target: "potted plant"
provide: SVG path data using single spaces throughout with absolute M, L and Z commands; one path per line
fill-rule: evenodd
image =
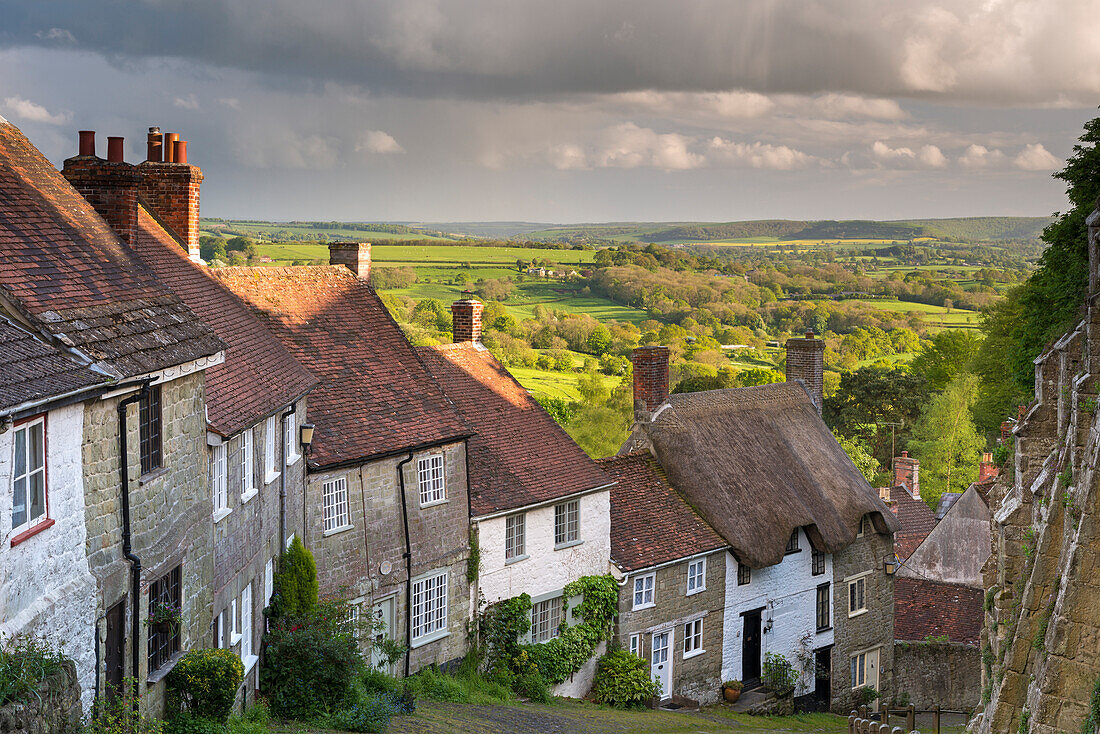
M 723 695 L 726 701 L 731 703 L 736 702 L 739 698 L 744 684 L 738 680 L 730 680 L 725 682 L 722 684 L 723 690 Z
M 181 620 L 181 614 L 179 609 L 173 605 L 161 603 L 151 606 L 147 620 L 147 624 L 153 627 L 157 633 L 166 633 L 172 630 L 173 625 L 178 624 Z

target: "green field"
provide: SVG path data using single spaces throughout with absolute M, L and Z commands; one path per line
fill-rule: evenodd
M 941 326 L 947 328 L 978 328 L 980 317 L 978 312 L 955 308 L 949 310 L 944 307 L 928 304 L 893 300 L 877 299 L 852 299 L 844 302 L 849 303 L 853 302 L 865 304 L 876 309 L 908 314 L 915 312 L 920 314 L 923 321 L 930 326 Z
M 577 387 L 581 375 L 577 373 L 554 372 L 522 367 L 509 367 L 508 370 L 520 384 L 534 395 L 565 399 L 569 401 L 579 401 L 581 396 Z M 621 377 L 602 376 L 607 389 L 612 389 L 618 385 Z
M 491 265 L 514 267 L 517 260 L 548 260 L 557 264 L 577 266 L 594 261 L 595 250 L 566 250 L 533 248 L 483 247 L 464 245 L 436 245 L 420 246 L 387 244 L 372 246 L 371 261 L 381 266 L 419 266 L 425 264 L 449 264 L 459 266 L 466 263 L 477 266 Z M 257 245 L 257 255 L 270 257 L 277 262 L 320 259 L 328 260 L 328 247 L 324 245 L 262 243 Z
M 453 241 L 452 238 L 439 236 L 435 233 L 410 229 L 404 232 L 391 232 L 338 226 L 324 229 L 313 227 L 306 223 L 255 222 L 231 220 L 226 221 L 202 220 L 200 226 L 203 234 L 226 235 L 225 229 L 259 239 L 286 239 L 287 234 L 305 240 L 328 240 L 369 241 L 373 239 L 392 240 L 427 239 L 443 242 Z

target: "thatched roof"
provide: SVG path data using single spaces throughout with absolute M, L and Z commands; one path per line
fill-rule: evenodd
M 754 568 L 780 563 L 792 530 L 803 527 L 816 548 L 833 554 L 854 541 L 863 515 L 868 515 L 878 533 L 892 533 L 899 527 L 896 519 L 842 449 L 818 414 L 805 389 L 796 382 L 672 395 L 650 417 L 638 422 L 623 452 L 649 446 L 675 487 L 730 545 L 740 561 Z

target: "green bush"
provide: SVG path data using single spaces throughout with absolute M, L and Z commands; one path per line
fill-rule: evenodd
M 794 690 L 799 674 L 785 656 L 778 654 L 766 653 L 763 668 L 762 681 L 766 687 L 780 695 L 786 695 Z
M 375 668 L 369 667 L 364 670 L 360 678 L 362 684 L 365 691 L 369 693 L 397 693 L 399 689 L 398 683 L 394 678 Z
M 7 647 L 0 649 L 0 705 L 25 697 L 36 689 L 40 682 L 61 670 L 64 657 L 61 652 L 37 640 L 24 638 L 11 641 Z
M 280 556 L 277 570 L 274 576 L 273 592 L 270 615 L 274 617 L 296 617 L 310 613 L 318 601 L 318 585 L 316 564 L 312 554 L 304 546 L 299 538 L 295 537 L 290 546 Z
M 229 734 L 266 734 L 270 718 L 270 710 L 264 699 L 258 699 L 253 706 L 249 707 L 243 716 L 231 716 L 228 723 Z
M 332 727 L 340 730 L 354 732 L 379 733 L 385 731 L 391 718 L 400 712 L 400 702 L 391 694 L 366 695 L 351 705 L 339 710 L 330 717 L 329 722 Z
M 139 700 L 136 692 L 145 688 L 144 683 L 128 677 L 123 684 L 123 693 L 115 697 L 113 701 L 103 698 L 95 702 L 93 716 L 84 728 L 83 734 L 165 734 L 165 725 L 163 721 L 153 718 L 146 718 L 137 713 Z
M 168 723 L 165 729 L 165 734 L 227 734 L 229 730 L 227 724 L 222 721 L 193 715 L 186 711 L 175 714 Z
M 166 677 L 167 688 L 178 696 L 190 716 L 199 719 L 208 719 L 224 723 L 228 718 L 235 700 L 236 694 L 243 680 L 244 669 L 241 659 L 230 650 L 222 648 L 192 650 L 183 655 Z
M 529 670 L 515 677 L 511 687 L 517 694 L 537 703 L 550 703 L 552 698 L 548 684 L 537 671 Z
M 660 693 L 660 684 L 652 678 L 649 664 L 641 658 L 617 646 L 599 659 L 592 689 L 592 694 L 595 701 L 623 708 L 638 707 L 644 704 Z

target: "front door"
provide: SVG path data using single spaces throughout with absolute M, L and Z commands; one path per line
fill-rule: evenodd
M 815 683 L 814 692 L 815 710 L 820 711 L 828 711 L 831 700 L 831 648 L 826 648 L 815 651 Z
M 880 650 L 876 649 L 867 653 L 866 658 L 867 671 L 866 672 L 866 681 L 867 685 L 873 687 L 876 691 L 879 690 L 879 664 Z
M 672 694 L 672 663 L 670 652 L 673 642 L 671 629 L 653 633 L 651 639 L 651 668 L 652 678 L 661 685 L 661 696 L 662 700 L 670 698 Z
M 761 674 L 761 609 L 743 613 L 742 658 L 742 682 L 747 686 L 758 684 Z
M 106 617 L 105 655 L 105 687 L 108 701 L 114 702 L 123 691 L 123 683 L 125 672 L 125 617 L 126 599 L 124 598 L 107 610 Z
M 374 618 L 381 626 L 374 630 L 374 643 L 371 653 L 371 660 L 372 666 L 378 669 L 383 669 L 385 661 L 380 653 L 378 644 L 387 639 L 394 640 L 394 597 L 390 597 L 374 605 L 373 610 Z M 392 673 L 388 668 L 383 672 Z

